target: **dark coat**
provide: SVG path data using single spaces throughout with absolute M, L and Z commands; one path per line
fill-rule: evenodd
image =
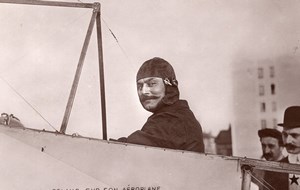
M 190 109 L 186 100 L 177 100 L 174 104 L 170 105 L 166 105 L 161 108 L 148 118 L 147 122 L 144 125 L 141 130 L 136 131 L 126 138 L 121 138 L 117 141 L 119 141 L 136 144 L 158 147 L 174 149 L 193 151 L 198 152 L 204 152 L 204 146 L 201 126 Z
M 282 190 L 289 190 L 289 174 L 285 173 L 274 172 L 270 171 L 265 171 L 264 181 L 265 179 L 264 185 L 268 187 L 269 189 Z M 281 160 L 278 162 L 282 162 L 289 163 L 288 158 L 289 157 L 286 157 Z M 267 184 L 269 184 L 274 188 L 270 188 L 270 186 Z M 268 188 L 264 188 L 264 189 L 268 189 Z

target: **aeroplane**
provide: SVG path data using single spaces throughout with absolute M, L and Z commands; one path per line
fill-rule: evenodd
M 102 120 L 103 132 L 103 139 L 85 137 L 75 134 L 70 135 L 65 133 L 77 88 L 83 63 L 94 25 L 96 22 L 100 71 L 103 71 L 102 41 L 101 36 L 100 3 L 75 3 L 55 1 L 23 0 L 0 0 L 0 3 L 23 4 L 35 6 L 57 6 L 67 8 L 86 8 L 92 10 L 92 15 L 78 63 L 77 68 L 60 131 L 50 131 L 27 128 L 12 114 L 2 114 L 0 121 L 0 189 L 45 190 L 180 190 L 195 190 L 204 189 L 215 190 L 219 189 L 228 190 L 251 190 L 252 169 L 300 174 L 300 167 L 296 165 L 265 161 L 247 158 L 200 153 L 139 145 L 115 142 L 107 140 L 105 119 Z M 105 118 L 105 98 L 103 73 L 100 72 L 100 79 L 102 107 L 102 118 Z

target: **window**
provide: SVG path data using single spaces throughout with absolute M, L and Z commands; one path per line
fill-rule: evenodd
M 273 120 L 273 128 L 275 128 L 276 130 L 277 126 L 277 119 L 275 117 Z
M 274 66 L 270 66 L 270 77 L 273 78 L 274 78 L 275 74 L 275 71 Z
M 264 90 L 264 86 L 263 85 L 259 85 L 259 95 L 262 96 L 265 94 Z
M 277 109 L 277 105 L 276 102 L 273 101 L 272 104 L 272 110 L 274 113 Z
M 260 105 L 260 111 L 262 112 L 266 112 L 266 105 L 263 101 Z
M 271 94 L 274 95 L 275 95 L 275 84 L 271 84 Z
M 258 77 L 259 79 L 263 78 L 263 68 L 258 68 Z
M 262 129 L 267 128 L 267 123 L 265 119 L 262 119 L 261 122 L 261 127 Z

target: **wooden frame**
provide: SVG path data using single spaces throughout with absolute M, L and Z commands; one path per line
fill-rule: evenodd
M 51 1 L 29 0 L 0 0 L 0 3 L 19 4 L 29 5 L 52 6 L 62 7 L 81 8 L 89 8 L 93 10 L 92 16 L 90 21 L 83 45 L 78 63 L 77 68 L 73 82 L 68 101 L 64 115 L 60 130 L 60 133 L 65 134 L 65 133 L 71 112 L 79 82 L 80 77 L 85 58 L 88 47 L 94 26 L 96 21 L 97 29 L 98 55 L 99 70 L 100 84 L 101 105 L 102 117 L 102 123 L 103 139 L 107 140 L 106 114 L 105 91 L 104 75 L 103 52 L 102 43 L 101 20 L 100 3 L 94 2 L 96 3 L 77 3 L 67 2 Z

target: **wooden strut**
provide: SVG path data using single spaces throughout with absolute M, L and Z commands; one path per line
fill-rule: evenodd
M 102 126 L 103 140 L 107 140 L 107 128 L 106 113 L 106 109 L 105 90 L 104 71 L 103 56 L 102 39 L 101 20 L 101 12 L 99 11 L 96 18 L 97 30 L 98 49 L 99 70 L 100 84 L 101 103 L 102 119 Z M 100 9 L 100 7 L 98 8 Z
M 247 158 L 240 158 L 239 161 L 241 167 L 242 173 L 242 190 L 250 190 L 251 182 L 251 174 L 253 169 L 257 170 L 268 171 L 283 173 L 300 175 L 300 165 L 298 164 L 293 164 L 281 162 L 269 161 L 255 159 Z
M 0 3 L 18 4 L 33 5 L 53 6 L 69 7 L 84 8 L 94 8 L 94 3 L 82 3 L 66 2 L 50 1 L 32 0 L 0 0 Z
M 252 169 L 251 167 L 247 165 L 243 165 L 241 169 L 242 169 L 242 185 L 241 190 L 250 190 L 251 184 L 251 175 Z
M 248 158 L 243 158 L 239 160 L 242 167 L 245 166 L 251 166 L 253 169 L 260 170 L 270 171 L 284 173 L 291 173 L 295 174 L 300 175 L 300 165 L 298 164 L 293 164 L 280 162 L 268 161 L 254 159 Z
M 69 119 L 73 105 L 75 97 L 75 96 L 78 86 L 81 72 L 83 67 L 84 61 L 88 47 L 92 33 L 93 29 L 96 19 L 97 15 L 100 14 L 100 5 L 99 3 L 95 3 L 95 8 L 94 6 L 93 12 L 88 28 L 86 36 L 82 49 L 77 67 L 76 73 L 75 76 L 71 90 L 66 108 L 63 120 L 61 125 L 60 132 L 61 133 L 65 134 L 65 133 Z

